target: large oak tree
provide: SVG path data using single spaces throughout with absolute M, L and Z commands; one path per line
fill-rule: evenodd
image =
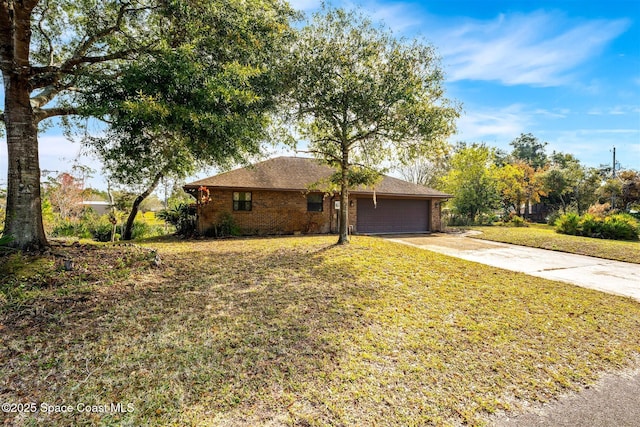
M 443 75 L 434 47 L 415 40 L 411 41 L 398 39 L 385 27 L 375 25 L 359 13 L 324 9 L 313 16 L 312 24 L 303 28 L 292 49 L 286 65 L 291 90 L 288 98 L 298 138 L 308 141 L 308 151 L 338 169 L 336 180 L 341 188 L 340 232 L 339 243 L 348 243 L 348 194 L 350 186 L 355 184 L 370 183 L 375 174 L 361 172 L 379 169 L 384 161 L 407 161 L 436 149 L 454 132 L 454 120 L 458 117 L 459 107 L 444 97 Z
M 185 25 L 171 27 L 165 32 L 153 55 L 122 67 L 117 77 L 96 81 L 91 91 L 85 95 L 84 105 L 92 105 L 93 114 L 104 118 L 109 124 L 109 131 L 103 136 L 90 138 L 86 141 L 102 161 L 111 181 L 137 190 L 138 197 L 134 200 L 122 239 L 130 240 L 133 223 L 140 204 L 155 188 L 163 177 L 182 179 L 202 166 L 224 168 L 251 158 L 260 152 L 260 143 L 267 139 L 267 128 L 281 88 L 277 63 L 293 34 L 288 23 L 294 13 L 287 5 L 277 1 L 229 2 L 221 9 L 221 1 L 180 4 L 171 9 L 171 16 Z
M 42 224 L 38 148 L 38 125 L 44 120 L 56 117 L 78 116 L 105 118 L 104 99 L 94 103 L 96 90 L 110 81 L 118 82 L 124 67 L 143 60 L 149 66 L 158 52 L 165 53 L 190 42 L 195 46 L 226 45 L 228 55 L 218 64 L 228 74 L 247 65 L 242 59 L 252 55 L 259 75 L 262 51 L 267 52 L 274 35 L 286 30 L 286 21 L 278 18 L 280 14 L 290 15 L 290 9 L 281 0 L 248 0 L 241 2 L 224 0 L 0 0 L 0 66 L 5 94 L 5 107 L 0 117 L 6 128 L 9 170 L 6 218 L 4 234 L 13 236 L 13 246 L 25 249 L 39 249 L 47 244 Z M 212 153 L 209 144 L 220 143 L 227 133 L 224 122 L 218 127 L 220 139 L 206 140 L 212 133 L 205 130 L 205 125 L 221 117 L 222 110 L 200 120 L 199 111 L 189 113 L 190 106 L 180 103 L 178 108 L 165 97 L 171 112 L 181 111 L 186 123 L 192 125 L 188 138 L 200 145 L 202 153 Z M 237 18 L 242 10 L 256 10 L 255 14 L 247 13 L 243 28 L 254 31 L 236 31 Z M 236 93 L 233 87 L 221 100 L 232 102 Z M 139 129 L 146 127 L 145 115 L 137 115 Z M 185 85 L 192 85 L 198 82 L 183 75 Z M 153 100 L 153 95 L 142 93 L 140 99 Z M 163 111 L 157 111 L 146 118 L 155 119 Z M 222 143 L 219 151 L 224 154 L 229 146 Z M 258 23 L 251 21 L 252 17 L 261 17 Z M 136 130 L 120 128 L 121 133 Z M 228 114 L 243 114 L 236 109 Z M 206 57 L 210 64 L 217 58 Z M 167 45 L 167 34 L 173 36 Z M 176 117 L 170 113 L 163 117 Z

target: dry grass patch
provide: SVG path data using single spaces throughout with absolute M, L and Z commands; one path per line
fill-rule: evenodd
M 373 238 L 357 237 L 350 246 L 333 246 L 334 236 L 210 241 L 157 241 L 151 244 L 162 255 L 163 265 L 155 269 L 137 261 L 129 261 L 127 278 L 109 282 L 58 283 L 5 308 L 0 319 L 3 344 L 0 350 L 0 400 L 19 403 L 88 404 L 132 403 L 134 411 L 126 413 L 2 414 L 10 423 L 58 425 L 435 425 L 479 424 L 497 410 L 516 409 L 522 401 L 545 401 L 567 389 L 579 387 L 594 380 L 604 371 L 628 366 L 640 351 L 640 305 L 632 300 L 476 264 Z M 52 306 L 45 302 L 64 290 L 70 297 Z M 37 306 L 48 306 L 46 314 L 28 309 Z M 81 291 L 87 300 L 72 303 Z
M 506 227 L 492 226 L 474 227 L 472 228 L 483 233 L 473 238 L 476 238 L 519 245 L 565 252 L 640 264 L 640 242 L 610 240 L 568 235 L 556 233 L 552 226 L 534 225 L 530 227 Z

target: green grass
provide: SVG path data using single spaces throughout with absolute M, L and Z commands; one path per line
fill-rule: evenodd
M 73 272 L 62 272 L 50 258 L 12 260 L 7 268 L 0 267 L 0 278 L 32 290 L 15 301 L 11 297 L 0 315 L 0 398 L 1 402 L 100 405 L 120 402 L 134 405 L 131 413 L 3 414 L 7 421 L 20 425 L 229 425 L 386 426 L 483 424 L 497 410 L 517 410 L 523 403 L 545 401 L 595 380 L 602 372 L 632 365 L 640 352 L 640 305 L 633 300 L 472 263 L 374 238 L 356 237 L 350 246 L 334 246 L 335 236 L 189 241 L 155 239 L 150 245 L 159 250 L 164 264 L 152 269 L 138 248 L 105 246 L 74 252 L 79 268 Z
M 476 226 L 471 227 L 475 230 L 481 231 L 482 235 L 472 236 L 475 238 L 559 251 L 633 263 L 640 263 L 640 242 L 609 240 L 560 234 L 555 232 L 552 226 L 540 225 L 535 224 L 529 227 Z

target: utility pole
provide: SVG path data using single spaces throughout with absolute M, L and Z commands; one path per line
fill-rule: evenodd
M 612 179 L 616 179 L 616 149 L 614 145 L 613 148 L 613 153 L 612 174 Z M 615 193 L 612 187 L 611 202 L 611 209 L 615 209 L 615 202 L 616 198 L 615 197 Z

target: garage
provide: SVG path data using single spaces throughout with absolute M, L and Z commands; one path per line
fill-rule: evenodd
M 403 233 L 426 232 L 430 229 L 429 219 L 430 205 L 430 201 L 422 199 L 392 199 L 378 198 L 376 206 L 371 198 L 363 198 L 357 200 L 357 214 L 356 229 L 358 233 Z

